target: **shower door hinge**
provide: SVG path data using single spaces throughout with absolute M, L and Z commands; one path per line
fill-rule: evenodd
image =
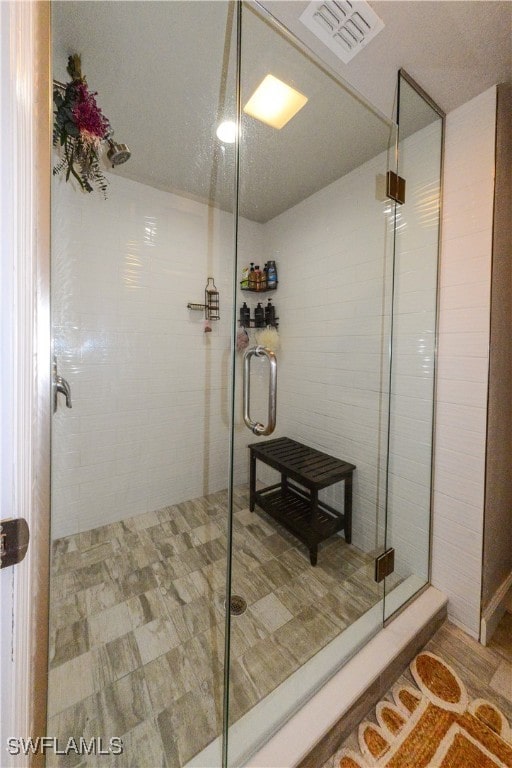
M 400 204 L 405 204 L 405 189 L 406 183 L 405 179 L 399 176 L 392 171 L 387 171 L 387 182 L 386 193 L 389 198 Z
M 375 580 L 378 584 L 381 582 L 394 571 L 394 557 L 395 551 L 393 548 L 389 548 L 375 559 Z

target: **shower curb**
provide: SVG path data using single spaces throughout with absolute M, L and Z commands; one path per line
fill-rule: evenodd
M 245 768 L 317 768 L 327 761 L 356 726 L 384 695 L 392 683 L 402 672 L 417 653 L 428 641 L 444 622 L 447 616 L 447 597 L 433 587 L 429 587 L 401 613 L 382 630 L 354 657 L 261 748 L 244 764 Z M 367 673 L 367 680 L 361 683 L 361 675 Z

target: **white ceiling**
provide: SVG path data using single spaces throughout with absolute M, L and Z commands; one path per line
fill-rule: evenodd
M 387 116 L 393 116 L 397 69 L 402 67 L 426 90 L 445 112 L 449 112 L 497 83 L 512 81 L 512 1 L 506 0 L 370 0 L 370 4 L 386 25 L 383 30 L 349 64 L 342 64 L 298 19 L 310 0 L 261 0 L 263 5 L 311 48 L 322 56 L 341 76 Z
M 220 146 L 214 131 L 221 118 L 235 114 L 235 34 L 227 3 L 201 1 L 141 2 L 56 2 L 53 6 L 54 77 L 66 81 L 65 64 L 69 53 L 81 52 L 83 69 L 115 131 L 115 140 L 129 144 L 133 157 L 114 172 L 159 188 L 210 201 L 228 211 L 232 206 L 234 162 L 233 146 Z M 242 104 L 269 71 L 310 96 L 307 106 L 280 132 L 249 118 L 244 119 L 241 149 L 241 214 L 258 221 L 266 221 L 385 149 L 390 139 L 389 123 L 352 96 L 250 10 L 243 15 L 242 50 Z M 386 115 L 392 116 L 398 67 L 403 66 L 447 112 L 498 81 L 512 80 L 512 2 L 449 2 L 424 0 L 371 3 L 387 26 L 351 63 L 344 65 L 297 20 L 307 3 L 300 0 L 266 0 L 265 6 L 321 58 Z

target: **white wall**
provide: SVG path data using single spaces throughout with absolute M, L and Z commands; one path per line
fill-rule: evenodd
M 63 396 L 53 422 L 53 537 L 60 537 L 227 487 L 228 453 L 228 399 L 234 250 L 232 215 L 111 174 L 107 201 L 98 194 L 85 195 L 59 178 L 53 189 L 53 324 L 59 371 L 71 384 L 73 409 L 65 409 Z M 201 314 L 187 309 L 187 302 L 203 303 L 206 277 L 213 274 L 220 293 L 221 318 L 207 335 L 203 331 Z M 242 220 L 241 225 L 246 241 L 257 251 L 258 225 Z
M 480 620 L 487 399 L 487 391 L 493 208 L 496 91 L 494 87 L 447 115 L 444 175 L 444 205 L 442 243 L 438 374 L 436 422 L 432 583 L 449 596 L 449 616 L 478 638 Z

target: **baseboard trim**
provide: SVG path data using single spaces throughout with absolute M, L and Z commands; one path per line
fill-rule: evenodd
M 512 600 L 512 571 L 496 592 L 482 615 L 480 633 L 480 642 L 484 645 L 488 645 L 498 625 Z

